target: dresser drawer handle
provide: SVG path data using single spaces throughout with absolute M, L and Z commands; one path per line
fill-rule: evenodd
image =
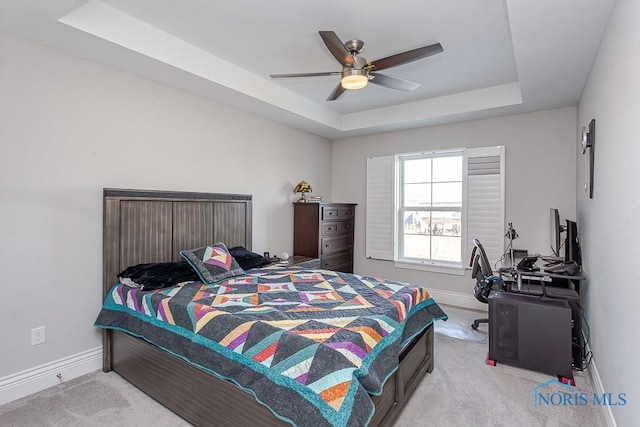
M 328 232 L 329 231 L 333 231 L 335 229 L 332 227 L 327 227 Z
M 325 244 L 325 248 L 329 248 L 330 246 L 330 244 Z

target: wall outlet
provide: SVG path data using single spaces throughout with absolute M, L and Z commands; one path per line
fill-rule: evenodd
M 33 328 L 31 331 L 31 341 L 32 345 L 36 345 L 41 344 L 45 342 L 45 328 L 46 327 L 42 326 L 41 327 Z

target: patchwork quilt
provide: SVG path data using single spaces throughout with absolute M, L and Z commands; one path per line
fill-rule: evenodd
M 112 288 L 95 323 L 97 327 L 121 330 L 142 338 L 252 393 L 278 417 L 294 425 L 303 426 L 366 426 L 373 415 L 374 405 L 370 396 L 380 394 L 387 378 L 396 370 L 401 347 L 438 319 L 447 319 L 445 314 L 423 287 L 409 284 L 339 272 L 287 267 L 270 267 L 250 270 L 244 274 L 209 285 L 197 282 L 147 292 L 119 283 Z

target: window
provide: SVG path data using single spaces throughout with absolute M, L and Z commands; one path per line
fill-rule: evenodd
M 399 178 L 398 176 L 399 212 L 400 223 L 398 233 L 399 239 L 398 260 L 419 262 L 426 261 L 460 264 L 461 260 L 463 185 L 463 152 L 454 152 L 450 153 L 435 153 L 398 156 Z
M 505 159 L 503 146 L 392 155 L 368 158 L 367 165 L 366 240 L 366 258 L 393 260 L 398 267 L 423 269 L 461 274 L 468 261 L 473 245 L 472 240 L 477 237 L 483 244 L 490 260 L 495 263 L 504 252 L 504 219 Z

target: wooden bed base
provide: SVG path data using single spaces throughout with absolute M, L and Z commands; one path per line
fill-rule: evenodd
M 251 196 L 220 194 L 104 189 L 104 296 L 115 282 L 118 273 L 128 266 L 144 262 L 159 262 L 179 259 L 179 249 L 196 247 L 222 240 L 229 246 L 242 245 L 251 250 Z M 245 426 L 249 425 L 272 426 L 290 425 L 275 416 L 267 407 L 259 403 L 253 395 L 240 389 L 234 385 L 184 361 L 143 340 L 119 331 L 105 329 L 103 338 L 104 348 L 103 370 L 107 372 L 113 370 L 142 391 L 181 417 L 195 425 Z M 430 326 L 404 349 L 399 359 L 399 369 L 386 381 L 382 395 L 372 397 L 377 409 L 370 426 L 391 426 L 424 375 L 433 370 L 433 325 Z

